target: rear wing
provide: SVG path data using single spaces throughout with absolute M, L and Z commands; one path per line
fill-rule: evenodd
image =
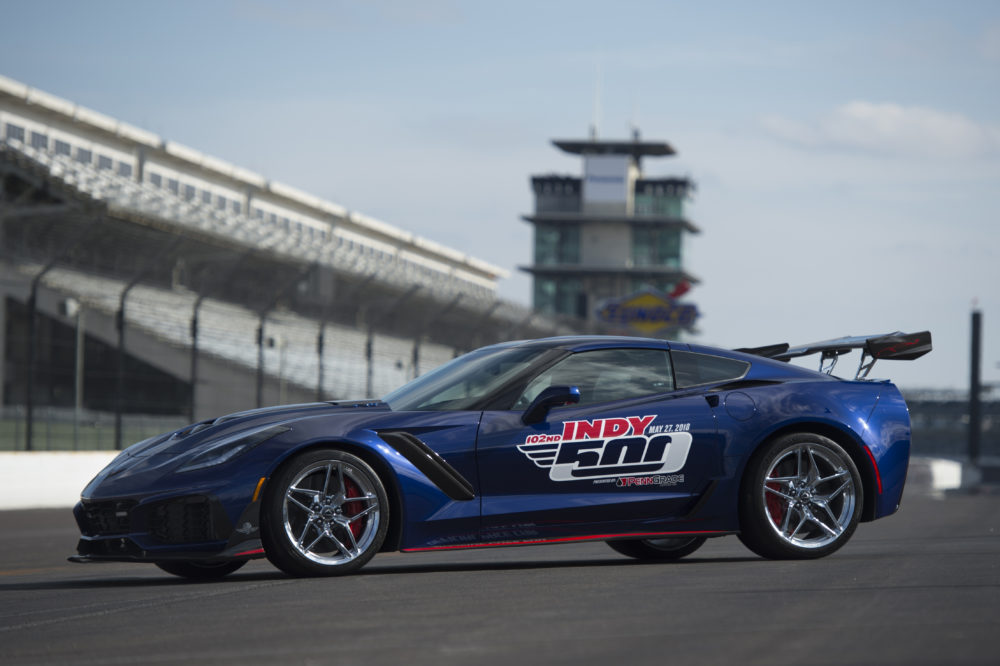
M 927 331 L 912 333 L 897 332 L 892 333 L 866 336 L 851 336 L 793 347 L 785 343 L 753 348 L 740 348 L 735 351 L 786 361 L 798 357 L 821 353 L 820 371 L 831 374 L 839 357 L 856 349 L 862 349 L 862 355 L 855 379 L 865 379 L 877 360 L 913 360 L 932 351 L 931 333 Z

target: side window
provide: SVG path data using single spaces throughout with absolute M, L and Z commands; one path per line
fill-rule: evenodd
M 47 135 L 36 132 L 31 132 L 31 147 L 47 151 L 49 142 Z
M 745 375 L 751 365 L 747 362 L 705 354 L 679 351 L 673 351 L 671 354 L 677 389 L 740 379 Z
M 541 391 L 550 386 L 577 386 L 581 392 L 581 404 L 599 403 L 667 392 L 673 390 L 673 383 L 670 359 L 666 351 L 654 349 L 603 349 L 576 353 L 564 359 L 531 381 L 514 405 L 514 409 L 525 409 Z
M 22 127 L 8 123 L 6 124 L 6 138 L 15 141 L 23 142 L 25 138 L 25 131 Z

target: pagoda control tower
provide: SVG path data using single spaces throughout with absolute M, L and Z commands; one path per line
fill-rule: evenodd
M 553 140 L 554 145 L 565 152 L 583 157 L 583 178 L 563 175 L 538 175 L 531 178 L 535 199 L 535 212 L 522 218 L 534 226 L 534 264 L 520 268 L 533 275 L 533 306 L 539 312 L 577 316 L 589 320 L 603 320 L 612 329 L 622 330 L 630 327 L 642 334 L 675 334 L 678 328 L 691 328 L 690 310 L 684 322 L 675 319 L 655 326 L 644 320 L 634 327 L 622 308 L 641 303 L 652 308 L 658 300 L 670 304 L 698 280 L 683 269 L 682 250 L 685 234 L 700 232 L 697 227 L 684 217 L 684 204 L 696 186 L 689 179 L 672 177 L 646 178 L 641 170 L 643 157 L 667 157 L 675 154 L 674 148 L 664 141 L 641 141 L 637 130 L 631 140 Z M 641 318 L 656 317 L 644 309 Z M 608 319 L 609 307 L 618 313 Z

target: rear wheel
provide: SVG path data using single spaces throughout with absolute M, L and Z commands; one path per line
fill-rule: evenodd
M 741 532 L 739 536 L 745 545 L 761 556 L 776 559 L 810 559 L 826 556 L 842 547 L 853 534 L 859 521 L 862 507 L 863 489 L 860 475 L 850 456 L 839 444 L 818 434 L 796 433 L 780 437 L 767 445 L 749 464 L 740 502 Z
M 376 473 L 360 458 L 339 450 L 321 449 L 306 452 L 292 459 L 272 479 L 262 507 L 262 538 L 268 559 L 284 572 L 297 576 L 330 576 L 354 572 L 368 562 L 381 547 L 387 533 L 389 516 L 387 495 Z
M 634 558 L 646 560 L 677 560 L 695 551 L 705 543 L 706 537 L 673 537 L 672 538 L 607 541 L 608 545 L 617 552 Z
M 234 560 L 221 562 L 199 561 L 162 561 L 154 563 L 162 570 L 176 576 L 196 580 L 210 580 L 219 579 L 237 570 L 246 564 L 247 560 Z

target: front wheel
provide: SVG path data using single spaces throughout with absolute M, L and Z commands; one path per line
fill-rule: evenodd
M 237 570 L 246 564 L 248 560 L 234 560 L 221 562 L 199 561 L 160 561 L 155 563 L 160 569 L 173 575 L 194 580 L 214 580 L 219 579 Z
M 302 453 L 283 466 L 269 482 L 262 509 L 262 539 L 268 559 L 280 569 L 293 576 L 331 576 L 354 572 L 368 562 L 381 547 L 388 529 L 389 506 L 386 492 L 376 473 L 360 458 L 339 450 L 321 449 Z
M 633 558 L 645 560 L 676 560 L 692 553 L 702 546 L 707 540 L 703 537 L 673 537 L 671 538 L 607 541 L 608 545 L 617 552 Z
M 796 433 L 783 436 L 768 444 L 750 461 L 740 500 L 741 541 L 759 556 L 775 559 L 811 559 L 829 555 L 843 546 L 855 531 L 860 518 L 863 500 L 863 488 L 859 472 L 849 454 L 839 445 L 828 438 L 816 434 Z

